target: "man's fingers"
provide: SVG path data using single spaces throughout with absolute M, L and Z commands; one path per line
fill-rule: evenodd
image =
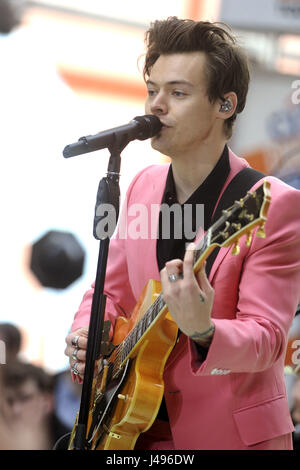
M 177 275 L 182 273 L 183 262 L 179 259 L 174 259 L 174 260 L 166 262 L 165 266 L 166 267 L 162 269 L 160 273 L 162 282 L 169 282 L 169 276 L 172 275 L 176 274 Z
M 183 275 L 186 280 L 188 280 L 194 277 L 194 272 L 193 268 L 194 264 L 194 257 L 195 245 L 196 244 L 193 243 L 189 244 L 186 250 L 183 263 Z
M 73 350 L 76 346 L 74 345 L 77 344 L 77 347 L 81 349 L 85 349 L 87 348 L 88 328 L 82 328 L 70 333 L 66 338 L 66 342 L 68 346 L 73 348 Z
M 81 349 L 75 348 L 72 346 L 67 346 L 65 349 L 64 354 L 70 358 L 78 361 L 85 361 L 86 359 L 86 351 L 85 349 Z
M 198 272 L 196 276 L 197 278 L 198 283 L 200 287 L 206 295 L 209 295 L 213 290 L 213 289 L 208 279 L 206 274 L 205 265 L 207 263 L 204 263 L 204 264 L 202 267 Z
M 75 361 L 74 360 L 70 360 L 70 364 L 72 372 L 76 375 L 84 376 L 85 366 L 85 362 Z

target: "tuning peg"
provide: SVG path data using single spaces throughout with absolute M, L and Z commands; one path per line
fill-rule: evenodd
M 261 226 L 260 224 L 260 228 L 257 230 L 256 235 L 261 238 L 265 238 L 266 237 L 265 228 L 265 224 L 264 222 Z
M 239 240 L 235 243 L 235 244 L 232 251 L 232 255 L 236 256 L 237 255 L 240 253 Z
M 245 213 L 244 215 L 243 213 L 243 217 L 248 220 L 251 221 L 254 219 L 254 215 L 252 214 Z
M 232 228 L 238 231 L 240 230 L 242 226 L 241 225 L 240 223 L 236 224 L 238 223 L 232 223 Z
M 247 232 L 246 246 L 249 247 L 251 243 L 252 239 L 252 234 L 250 231 L 248 234 Z

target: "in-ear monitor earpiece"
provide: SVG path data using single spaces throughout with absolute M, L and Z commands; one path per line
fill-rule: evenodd
M 233 107 L 232 103 L 230 99 L 225 99 L 224 103 L 221 105 L 220 110 L 222 112 L 227 112 L 231 111 Z

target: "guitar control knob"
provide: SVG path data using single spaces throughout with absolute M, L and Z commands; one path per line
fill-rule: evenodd
M 120 399 L 126 401 L 128 397 L 128 395 L 118 394 L 118 399 Z

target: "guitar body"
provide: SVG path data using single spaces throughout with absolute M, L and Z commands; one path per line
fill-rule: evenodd
M 103 420 L 105 431 L 99 439 L 100 426 L 93 440 L 91 449 L 102 450 L 130 450 L 134 448 L 137 439 L 141 433 L 149 429 L 156 418 L 163 396 L 164 389 L 163 374 L 165 364 L 177 340 L 178 328 L 166 308 L 137 343 L 129 357 L 126 373 L 115 386 L 114 396 L 111 400 L 111 410 L 106 413 L 111 416 L 108 423 L 105 419 Z M 157 297 L 161 291 L 160 283 L 156 281 L 149 281 L 143 291 L 129 321 L 121 317 L 117 319 L 114 331 L 113 344 L 119 345 L 144 314 Z

